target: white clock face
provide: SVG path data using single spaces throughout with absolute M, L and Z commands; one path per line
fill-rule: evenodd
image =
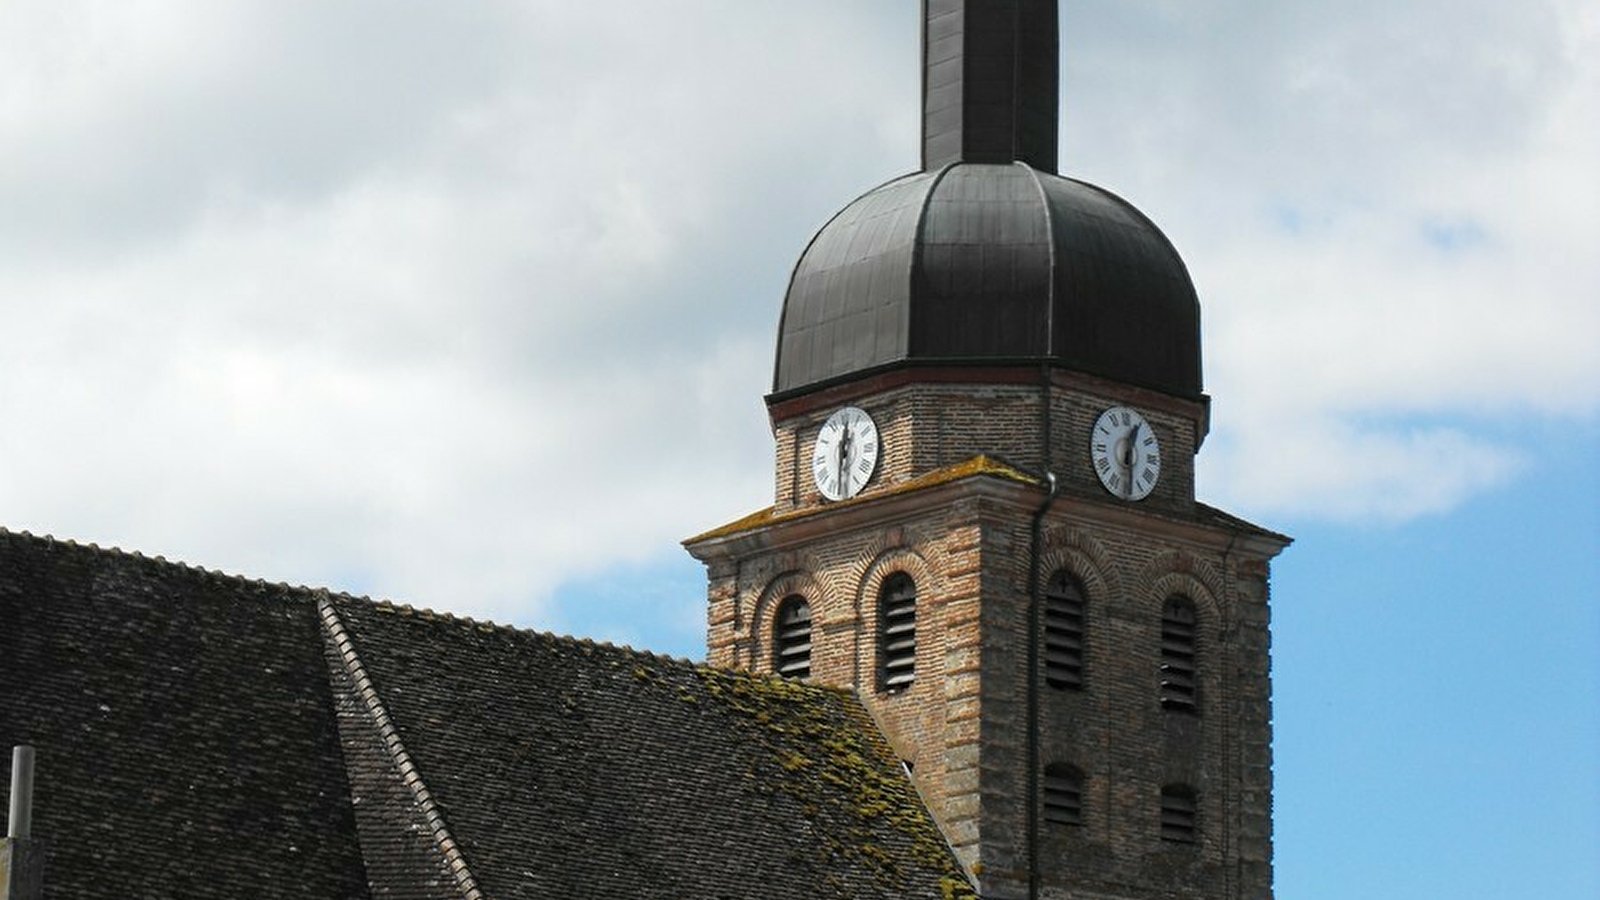
M 824 497 L 831 501 L 855 497 L 869 481 L 874 471 L 879 452 L 879 436 L 874 422 L 866 412 L 854 407 L 846 407 L 837 411 L 824 423 L 816 440 L 812 462 L 812 468 L 816 484 Z
M 1155 432 L 1137 411 L 1121 406 L 1108 409 L 1101 414 L 1094 425 L 1090 443 L 1091 459 L 1101 483 L 1113 495 L 1128 501 L 1140 500 L 1149 495 L 1159 479 L 1160 469 L 1160 450 Z

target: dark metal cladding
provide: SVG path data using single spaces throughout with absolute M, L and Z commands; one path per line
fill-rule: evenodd
M 888 183 L 848 205 L 816 235 L 794 270 L 780 322 L 773 391 L 780 396 L 897 364 L 1048 363 L 1193 399 L 1202 396 L 1198 304 L 1186 268 L 1163 234 L 1132 206 L 1100 188 L 1056 175 L 1059 36 L 1056 0 L 924 0 L 924 171 Z
M 1051 275 L 1051 228 L 1032 170 L 1020 165 L 957 165 L 944 172 L 926 206 L 919 242 L 920 262 L 911 270 L 911 330 L 907 354 L 913 358 L 1039 358 L 1049 354 Z
M 1059 33 L 1057 0 L 924 0 L 923 168 L 928 171 L 956 161 L 1004 163 L 1019 160 L 1048 173 L 1057 171 Z
M 1128 202 L 1106 190 L 1075 179 L 1043 177 L 1042 182 L 1052 224 L 1055 249 L 1056 296 L 1052 304 L 1052 356 L 1068 367 L 1190 398 L 1199 398 L 1203 392 L 1199 303 L 1190 275 L 1176 250 L 1156 225 Z
M 960 164 L 897 179 L 857 199 L 820 230 L 795 267 L 780 323 L 774 390 L 779 395 L 901 363 L 1048 363 L 1189 398 L 1202 396 L 1198 301 L 1182 259 L 1156 226 L 1128 203 L 1101 188 L 1019 164 Z
M 891 181 L 858 199 L 839 213 L 815 236 L 795 268 L 781 317 L 775 381 L 781 387 L 809 384 L 835 374 L 857 371 L 904 359 L 907 347 L 910 305 L 910 280 L 922 207 L 935 175 L 922 173 Z

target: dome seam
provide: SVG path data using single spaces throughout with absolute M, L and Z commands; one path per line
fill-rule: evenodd
M 924 233 L 928 219 L 928 210 L 934 196 L 945 177 L 960 162 L 949 162 L 940 167 L 929 181 L 926 191 L 918 207 L 916 228 L 911 249 L 909 266 L 906 273 L 907 295 L 904 326 L 905 342 L 904 358 L 908 360 L 915 358 L 912 345 L 915 332 L 913 326 L 913 315 L 917 304 L 913 302 L 915 295 L 916 277 L 921 268 L 925 244 Z
M 822 235 L 828 231 L 831 225 L 863 199 L 889 186 L 926 173 L 920 170 L 902 175 L 864 191 L 828 217 L 820 227 L 815 230 L 792 267 L 782 301 L 777 329 L 776 351 L 773 364 L 772 387 L 774 392 L 779 391 L 781 370 L 784 353 L 783 343 L 789 311 L 789 299 L 795 287 L 795 278 L 806 261 L 811 251 Z
M 1044 218 L 1049 275 L 1046 296 L 1045 336 L 1044 357 L 1049 358 L 1056 354 L 1056 338 L 1054 325 L 1056 316 L 1057 288 L 1060 277 L 1056 247 L 1056 225 L 1047 193 L 1039 171 L 1034 167 L 1020 160 L 1013 163 L 1025 170 L 1032 179 L 1040 201 L 1041 214 Z

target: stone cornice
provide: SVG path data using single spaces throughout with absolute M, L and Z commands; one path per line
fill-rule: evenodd
M 841 502 L 778 513 L 772 506 L 683 541 L 689 553 L 704 562 L 744 553 L 756 547 L 785 548 L 809 541 L 824 533 L 886 523 L 961 500 L 982 497 L 1018 513 L 1031 514 L 1040 501 L 1044 483 L 1040 477 L 983 455 L 880 491 Z M 1047 520 L 1048 524 L 1112 529 L 1156 536 L 1196 550 L 1241 553 L 1263 559 L 1271 559 L 1292 541 L 1287 537 L 1199 503 L 1194 508 L 1203 519 L 1180 518 L 1143 507 L 1076 494 L 1064 494 L 1057 499 Z

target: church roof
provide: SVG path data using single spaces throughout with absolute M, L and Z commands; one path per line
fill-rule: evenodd
M 1067 368 L 1192 399 L 1202 397 L 1198 300 L 1187 269 L 1164 234 L 1132 205 L 1102 188 L 1058 174 L 1059 16 L 1057 0 L 927 0 L 923 9 L 922 100 L 922 171 L 887 182 L 847 205 L 815 234 L 794 269 L 781 314 L 774 371 L 773 398 L 782 399 L 900 365 L 1046 365 Z
M 1016 162 L 1007 164 L 961 162 L 892 180 L 850 203 L 817 232 L 794 269 L 780 321 L 773 390 L 779 396 L 897 365 L 1048 363 L 1189 398 L 1202 395 L 1198 299 L 1186 267 L 1164 234 L 1132 205 L 1102 188 Z
M 849 692 L 710 668 L 631 650 L 482 623 L 318 590 L 255 582 L 146 557 L 0 530 L 0 749 L 26 742 L 38 748 L 34 835 L 47 844 L 46 891 L 53 898 L 165 896 L 402 898 L 645 897 L 937 897 L 970 892 L 938 830 L 858 700 Z

